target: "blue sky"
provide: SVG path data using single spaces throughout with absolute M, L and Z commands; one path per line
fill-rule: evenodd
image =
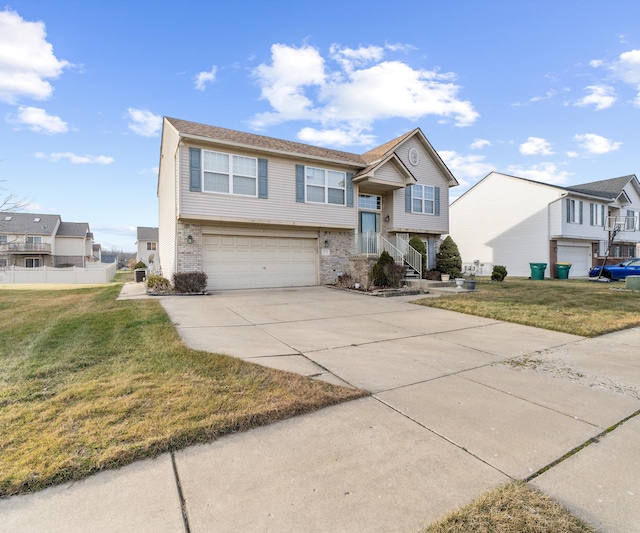
M 454 199 L 492 170 L 561 185 L 568 185 L 638 173 L 640 137 L 640 1 L 528 0 L 264 1 L 228 1 L 16 0 L 0 8 L 0 177 L 3 194 L 31 200 L 28 211 L 60 214 L 66 222 L 88 222 L 102 248 L 135 250 L 135 226 L 157 226 L 156 183 L 162 115 L 360 153 L 419 126 L 462 185 L 449 191 Z

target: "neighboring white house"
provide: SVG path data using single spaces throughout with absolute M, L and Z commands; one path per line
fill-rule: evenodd
M 158 250 L 158 228 L 148 227 L 137 227 L 137 234 L 136 245 L 137 251 L 136 258 L 136 262 L 143 262 L 153 270 L 158 270 L 159 259 Z
M 28 213 L 2 212 L 0 216 L 0 266 L 31 267 L 49 266 L 54 267 L 68 267 L 72 266 L 83 267 L 89 262 L 95 261 L 93 253 L 93 236 L 87 223 L 62 222 L 60 215 L 47 215 Z
M 530 276 L 530 263 L 547 263 L 546 276 L 556 277 L 555 263 L 571 262 L 570 278 L 586 276 L 590 267 L 598 263 L 605 253 L 610 234 L 604 229 L 606 217 L 615 216 L 635 217 L 632 225 L 637 229 L 640 210 L 640 183 L 635 175 L 626 176 L 566 187 L 557 186 L 495 172 L 493 171 L 451 204 L 450 234 L 460 250 L 464 267 L 469 268 L 474 262 L 482 267 L 482 274 L 490 274 L 494 265 L 504 265 L 511 276 Z M 611 256 L 618 262 L 624 258 L 637 256 L 640 233 L 625 230 L 617 235 Z
M 428 245 L 430 267 L 441 236 L 449 232 L 448 189 L 458 183 L 419 128 L 361 155 L 164 117 L 163 122 L 158 188 L 159 210 L 159 255 L 163 276 L 170 277 L 174 272 L 205 271 L 208 275 L 210 289 L 305 286 L 336 282 L 341 274 L 349 273 L 359 281 L 366 282 L 370 260 L 384 249 L 393 251 L 397 257 L 410 257 L 407 241 L 416 234 Z

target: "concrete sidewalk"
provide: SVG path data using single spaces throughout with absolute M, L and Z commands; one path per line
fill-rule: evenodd
M 544 468 L 640 410 L 640 330 L 631 330 L 589 339 L 408 304 L 407 298 L 377 298 L 319 287 L 308 288 L 225 292 L 203 297 L 167 297 L 160 300 L 185 341 L 194 348 L 227 353 L 253 362 L 372 391 L 372 396 L 170 454 L 30 495 L 0 500 L 0 531 L 186 531 L 345 531 L 415 531 L 508 479 L 528 479 L 604 532 L 640 532 L 640 460 L 636 451 L 640 432 L 640 417 L 633 417 L 595 442 L 536 477 Z M 136 284 L 126 284 L 122 297 L 145 296 Z

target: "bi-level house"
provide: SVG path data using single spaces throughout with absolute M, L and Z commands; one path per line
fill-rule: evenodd
M 176 272 L 205 271 L 208 275 L 210 289 L 286 287 L 335 283 L 340 275 L 347 273 L 365 284 L 371 259 L 386 249 L 400 261 L 407 259 L 417 271 L 422 267 L 407 243 L 412 236 L 418 235 L 428 245 L 428 267 L 432 266 L 441 235 L 449 231 L 448 190 L 458 183 L 419 128 L 361 155 L 165 117 L 163 123 L 158 183 L 160 268 L 166 278 Z
M 571 262 L 570 277 L 586 277 L 590 267 L 599 263 L 605 254 L 610 236 L 606 223 L 608 217 L 626 217 L 624 230 L 616 235 L 610 256 L 614 262 L 639 255 L 639 241 L 640 186 L 637 176 L 631 175 L 565 187 L 557 186 L 496 172 L 491 172 L 451 204 L 451 236 L 458 246 L 465 266 L 469 267 L 474 263 L 482 266 L 483 274 L 490 274 L 493 265 L 504 265 L 512 276 L 530 276 L 530 263 L 547 263 L 546 277 L 556 277 L 556 263 Z
M 2 212 L 0 216 L 0 266 L 31 267 L 51 266 L 56 267 L 86 266 L 87 262 L 95 261 L 93 254 L 93 236 L 87 223 L 63 222 L 60 215 L 41 214 L 10 212 Z

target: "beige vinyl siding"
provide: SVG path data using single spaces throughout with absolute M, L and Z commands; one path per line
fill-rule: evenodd
M 404 187 L 405 182 L 405 178 L 396 167 L 397 163 L 389 162 L 375 171 L 374 178 L 376 182 L 380 182 L 398 187 Z
M 177 162 L 178 154 L 177 150 L 179 139 L 178 134 L 174 127 L 165 120 L 163 130 L 162 146 L 164 151 L 161 155 L 158 188 L 159 206 L 158 204 L 159 231 L 158 253 L 159 265 L 156 261 L 156 267 L 161 269 L 164 276 L 170 278 L 175 271 L 177 262 L 176 257 L 177 252 L 176 247 L 178 191 L 176 184 L 178 176 Z
M 510 276 L 530 276 L 530 262 L 549 263 L 549 212 L 548 205 L 563 192 L 559 189 L 514 178 L 498 173 L 492 173 L 466 194 L 456 200 L 450 208 L 450 235 L 458 246 L 464 264 L 477 260 L 485 264 L 485 271 L 491 271 L 490 265 L 502 265 L 506 267 Z
M 87 255 L 86 252 L 85 239 L 77 237 L 55 237 L 55 255 L 64 256 L 82 256 Z M 46 242 L 45 237 L 42 242 Z
M 405 188 L 394 191 L 393 200 L 394 218 L 394 228 L 419 233 L 447 233 L 449 229 L 449 214 L 448 210 L 449 198 L 449 182 L 433 161 L 419 140 L 414 136 L 399 147 L 395 152 L 415 177 L 419 184 L 440 187 L 440 216 L 414 213 L 406 213 L 405 208 Z M 409 162 L 408 153 L 410 149 L 415 147 L 420 155 L 418 166 L 412 166 Z
M 304 203 L 296 202 L 296 164 L 306 164 L 302 160 L 274 156 L 270 154 L 263 157 L 268 160 L 268 199 L 235 195 L 201 192 L 190 192 L 189 187 L 189 146 L 258 158 L 263 156 L 255 152 L 239 149 L 230 150 L 226 147 L 193 144 L 187 145 L 183 143 L 180 148 L 181 166 L 181 185 L 180 196 L 181 200 L 179 214 L 181 219 L 208 220 L 219 220 L 241 223 L 276 224 L 293 225 L 305 227 L 319 227 L 353 229 L 357 228 L 357 211 L 355 207 L 338 206 L 327 204 Z M 310 166 L 347 172 L 353 169 L 332 165 L 324 165 L 317 162 L 307 161 Z

